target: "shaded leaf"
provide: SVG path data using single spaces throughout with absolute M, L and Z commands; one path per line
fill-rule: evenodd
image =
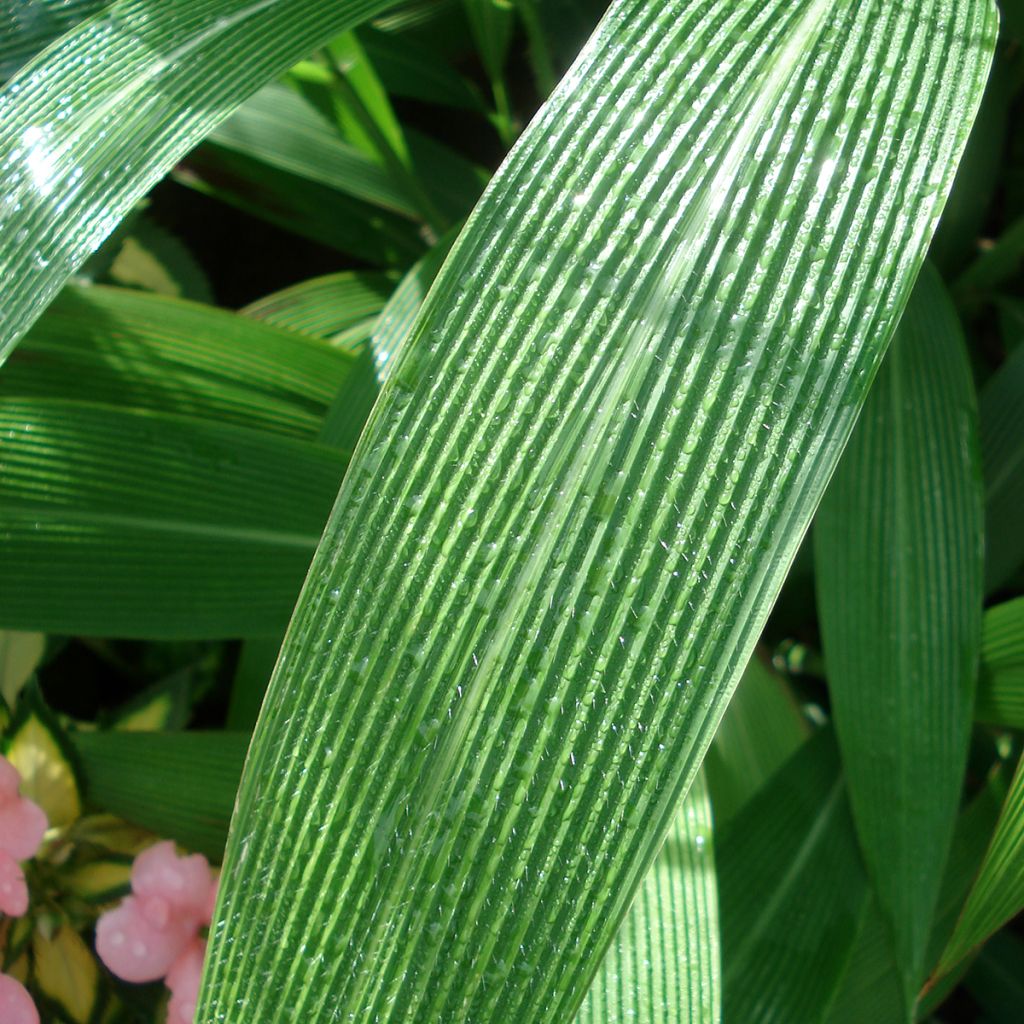
M 830 695 L 859 838 L 884 918 L 892 929 L 907 1007 L 912 1007 L 926 970 L 926 947 L 961 794 L 969 740 L 981 632 L 983 524 L 974 390 L 959 325 L 936 271 L 926 268 L 910 301 L 892 347 L 817 516 L 814 535 L 819 608 Z
M 1024 596 L 989 609 L 985 614 L 983 624 L 980 674 L 975 715 L 979 721 L 1024 730 Z

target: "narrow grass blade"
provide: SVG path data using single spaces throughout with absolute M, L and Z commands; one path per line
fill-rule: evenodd
M 260 325 L 238 315 L 206 306 L 128 290 L 92 286 L 86 289 L 67 287 L 28 334 L 23 345 L 0 375 L 0 396 L 40 397 L 89 400 L 130 408 L 209 419 L 295 437 L 315 438 L 333 395 L 354 371 L 354 357 L 296 333 Z
M 1024 561 L 1024 532 L 1021 528 L 1021 511 L 1024 507 L 1024 345 L 1012 353 L 983 389 L 980 398 L 981 439 L 985 484 L 986 514 L 986 589 L 990 592 L 1005 584 Z
M 1024 596 L 989 609 L 985 614 L 983 625 L 980 674 L 975 712 L 976 719 L 987 724 L 1024 730 Z
M 973 950 L 1024 908 L 1024 758 L 1014 777 L 983 861 L 951 938 L 940 959 L 934 974 L 938 978 L 948 972 Z
M 813 1024 L 822 1020 L 841 982 L 868 895 L 868 888 L 848 807 L 834 735 L 829 728 L 812 736 L 720 833 L 718 868 L 721 906 L 724 1020 L 773 1024 Z
M 102 732 L 73 732 L 72 740 L 80 761 L 85 782 L 87 801 L 93 806 L 176 841 L 217 861 L 221 859 L 238 783 L 249 740 L 248 733 L 216 732 Z
M 717 1024 L 721 1017 L 720 962 L 716 877 L 712 845 L 711 806 L 702 776 L 698 776 L 674 821 L 663 846 L 610 947 L 576 1017 L 576 1024 Z
M 988 2 L 620 0 L 492 182 L 438 277 L 366 427 L 293 618 L 258 725 L 231 837 L 198 1015 L 223 1022 L 356 1015 L 381 1022 L 571 1020 L 681 804 L 847 436 L 920 265 L 984 81 L 996 24 Z
M 223 637 L 273 634 L 284 627 L 346 465 L 345 455 L 324 446 L 215 422 L 53 399 L 3 399 L 0 410 L 0 627 L 59 633 L 152 638 Z
M 820 617 L 832 705 L 860 841 L 883 914 L 892 929 L 908 1007 L 912 1005 L 924 977 L 926 946 L 961 794 L 969 739 L 981 633 L 983 525 L 975 400 L 971 376 L 956 315 L 935 271 L 927 267 L 910 301 L 895 340 L 815 521 L 815 549 Z
M 208 132 L 257 89 L 321 43 L 389 5 L 382 0 L 120 0 L 95 17 L 83 22 L 14 77 L 0 93 L 0 163 L 5 183 L 0 215 L 0 277 L 6 290 L 0 308 L 0 358 L 1 362 L 80 263 L 104 240 L 132 205 Z
M 810 733 L 810 728 L 786 682 L 778 676 L 755 653 L 747 666 L 719 726 L 705 760 L 704 767 L 711 795 L 717 829 L 721 829 L 760 789 L 806 740 Z

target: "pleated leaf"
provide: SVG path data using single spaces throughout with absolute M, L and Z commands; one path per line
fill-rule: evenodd
M 225 732 L 108 732 L 77 732 L 71 736 L 80 760 L 88 803 L 219 861 L 221 856 L 249 738 L 248 734 Z
M 961 795 L 970 732 L 981 629 L 983 519 L 974 391 L 960 328 L 937 273 L 928 266 L 919 281 L 892 346 L 816 519 L 815 544 L 819 609 L 830 694 L 858 834 L 882 913 L 892 930 L 908 1008 L 913 1003 L 924 976 L 926 945 Z
M 58 633 L 149 638 L 193 638 L 259 635 L 278 632 L 285 625 L 345 468 L 345 455 L 326 447 L 222 423 L 57 399 L 4 399 L 0 401 L 0 627 Z
M 5 181 L 0 209 L 0 277 L 6 290 L 0 308 L 0 358 L 1 362 L 80 263 L 108 236 L 123 215 L 198 141 L 260 87 L 323 42 L 387 6 L 386 0 L 118 0 L 96 17 L 84 21 L 17 74 L 0 93 L 0 167 Z
M 721 833 L 717 863 L 721 906 L 724 1020 L 775 1024 L 811 1024 L 822 1020 L 836 992 L 852 949 L 868 891 L 842 779 L 834 734 L 824 729 L 809 739 L 749 802 Z
M 1004 364 L 987 383 L 980 396 L 981 439 L 985 478 L 986 518 L 986 587 L 991 592 L 1006 583 L 1024 561 L 1024 532 L 1021 528 L 1021 511 L 1024 506 L 1024 346 L 1010 355 Z
M 102 9 L 109 0 L 6 0 L 0 12 L 0 80 L 7 79 L 24 63 L 80 21 Z
M 662 850 L 639 890 L 635 900 L 610 947 L 576 1017 L 576 1024 L 714 1024 L 720 1020 L 720 975 L 716 878 L 711 838 L 711 806 L 702 776 L 697 777 L 670 829 Z
M 332 397 L 353 372 L 354 357 L 295 333 L 264 326 L 223 310 L 125 289 L 66 287 L 29 333 L 19 351 L 0 374 L 0 396 L 42 397 L 87 400 L 161 413 L 172 413 L 220 421 L 296 437 L 315 438 Z
M 975 715 L 979 721 L 1000 726 L 1024 730 L 1024 596 L 989 609 L 984 615 L 981 655 L 981 666 Z
M 935 973 L 938 977 L 948 972 L 975 948 L 1024 908 L 1024 760 L 1021 761 L 1012 782 L 986 854 L 952 936 L 942 955 Z
M 993 43 L 995 14 L 988 2 L 619 0 L 492 182 L 438 277 L 366 427 L 293 618 L 256 731 L 231 835 L 198 1016 L 221 1021 L 346 1018 L 386 1021 L 569 1021 L 574 1015 L 681 803 L 850 429 L 915 276 L 974 113 Z

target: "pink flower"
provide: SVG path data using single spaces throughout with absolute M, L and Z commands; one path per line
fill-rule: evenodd
M 29 893 L 24 875 L 17 861 L 5 850 L 0 849 L 0 914 L 12 917 L 21 917 L 27 912 L 29 904 Z
M 29 897 L 26 881 L 18 862 L 32 858 L 38 850 L 48 826 L 46 815 L 38 805 L 20 795 L 20 776 L 16 768 L 0 755 L 0 914 L 15 917 L 23 916 L 28 911 Z
M 0 1020 L 5 1024 L 40 1024 L 40 1018 L 36 1007 L 31 997 L 25 988 L 15 979 L 7 975 L 0 973 Z
M 131 877 L 132 894 L 116 908 L 101 915 L 96 927 L 96 947 L 101 960 L 117 976 L 126 981 L 141 983 L 165 978 L 173 993 L 172 1006 L 178 1015 L 170 1018 L 172 1024 L 181 1020 L 191 1024 L 194 1012 L 205 944 L 199 937 L 200 927 L 209 923 L 216 892 L 208 861 L 201 855 L 178 856 L 173 842 L 166 841 L 154 845 L 136 856 Z
M 168 1024 L 194 1024 L 206 946 L 206 941 L 196 937 L 178 959 L 166 978 L 166 984 L 171 993 L 171 997 L 168 1007 Z

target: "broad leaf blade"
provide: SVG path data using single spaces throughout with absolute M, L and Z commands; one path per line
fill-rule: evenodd
M 892 930 L 908 1008 L 912 1006 L 926 970 L 926 945 L 961 795 L 969 738 L 981 631 L 983 526 L 975 399 L 961 331 L 937 273 L 926 267 L 815 522 L 815 547 L 820 615 L 832 705 L 858 833 L 882 911 Z
M 0 277 L 6 290 L 0 309 L 0 358 L 1 362 L 78 265 L 103 241 L 130 207 L 198 141 L 255 90 L 324 41 L 389 5 L 383 0 L 122 0 L 80 25 L 24 69 L 0 92 L 0 168 L 6 181 L 0 215 Z
M 284 627 L 346 465 L 345 455 L 324 446 L 215 422 L 53 399 L 3 399 L 0 406 L 0 623 L 5 627 L 73 634 L 175 639 L 274 634 Z
M 29 332 L 22 347 L 0 374 L 0 395 L 87 400 L 143 410 L 216 420 L 289 436 L 315 438 L 334 394 L 353 373 L 355 358 L 305 336 L 256 324 L 235 314 L 193 303 L 128 290 L 93 286 L 86 289 L 67 287 Z
M 720 1018 L 720 980 L 717 891 L 711 836 L 711 807 L 703 778 L 698 776 L 676 817 L 656 861 L 642 883 L 633 904 L 610 947 L 576 1017 L 576 1024 L 717 1024 Z
M 368 423 L 285 641 L 242 784 L 199 1014 L 226 1021 L 353 1014 L 390 1021 L 570 1020 L 658 850 L 768 612 L 906 298 L 958 158 L 987 68 L 996 19 L 987 2 L 619 2 L 492 183 L 444 267 Z
M 77 732 L 71 736 L 81 763 L 89 803 L 218 860 L 222 853 L 249 737 L 246 733 L 216 732 L 109 732 Z

